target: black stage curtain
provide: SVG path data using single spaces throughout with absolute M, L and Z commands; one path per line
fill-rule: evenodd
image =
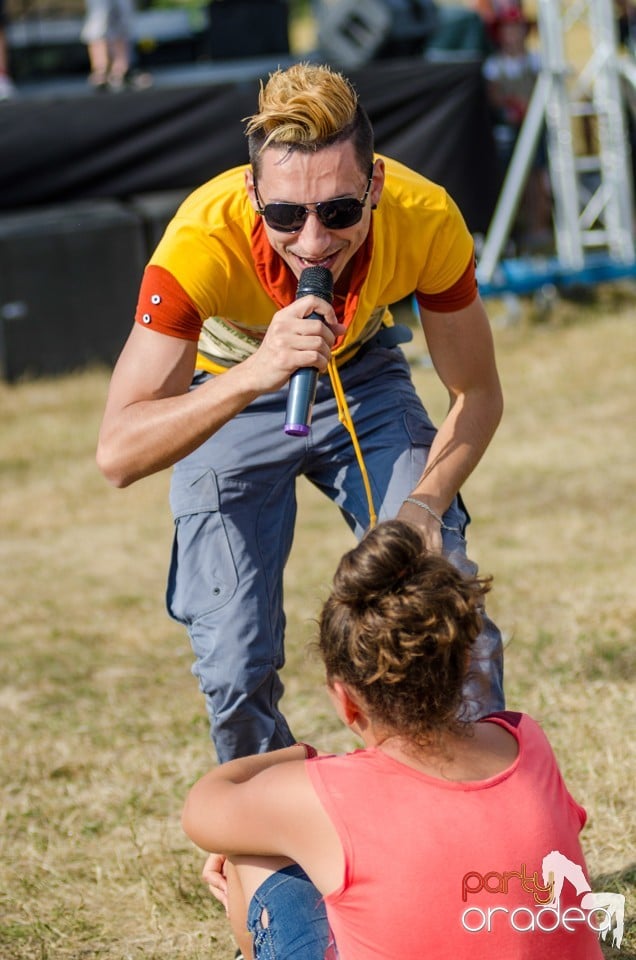
M 15 99 L 2 105 L 0 112 L 0 210 L 14 211 L 77 200 L 120 199 L 151 192 L 195 187 L 223 170 L 248 160 L 242 120 L 256 109 L 258 79 L 221 85 L 212 83 L 173 87 L 163 83 L 147 90 L 111 95 Z M 397 159 L 445 186 L 460 206 L 472 232 L 485 232 L 496 200 L 498 186 L 493 140 L 479 61 L 436 62 L 409 59 L 373 63 L 349 74 L 375 126 L 377 150 Z

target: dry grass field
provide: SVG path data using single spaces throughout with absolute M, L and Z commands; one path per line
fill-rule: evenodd
M 171 534 L 165 473 L 123 491 L 111 490 L 95 469 L 93 453 L 109 372 L 95 370 L 57 379 L 0 385 L 1 636 L 0 960 L 229 960 L 234 951 L 222 914 L 198 880 L 202 858 L 180 831 L 179 811 L 188 786 L 212 761 L 203 702 L 190 672 L 191 656 L 186 635 L 164 613 L 163 594 Z M 505 325 L 500 303 L 490 305 L 508 407 L 500 431 L 464 492 L 474 518 L 469 537 L 472 555 L 496 580 L 489 608 L 507 636 L 506 684 L 509 707 L 528 711 L 541 721 L 552 740 L 572 791 L 590 814 L 583 841 L 595 888 L 627 895 L 626 935 L 620 952 L 603 945 L 607 958 L 636 958 L 636 764 L 635 760 L 636 522 L 634 483 L 636 472 L 636 293 L 632 286 L 599 290 L 593 302 L 563 301 L 547 321 Z M 289 620 L 285 708 L 298 737 L 330 750 L 354 745 L 329 711 L 318 663 L 306 653 L 316 613 L 340 554 L 353 543 L 338 514 L 304 483 L 299 485 L 300 522 L 286 583 Z M 421 395 L 438 419 L 446 403 L 418 336 L 410 350 Z

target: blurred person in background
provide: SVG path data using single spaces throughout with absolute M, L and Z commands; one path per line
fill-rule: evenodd
M 90 64 L 89 84 L 97 91 L 110 91 L 117 92 L 123 89 L 130 74 L 134 17 L 134 8 L 132 0 L 86 0 L 86 16 L 81 35 L 83 41 L 87 47 Z
M 521 14 L 522 10 L 522 5 L 521 0 L 468 0 L 468 4 L 474 11 L 478 13 L 482 20 L 491 44 L 492 49 L 496 49 L 498 45 L 497 30 L 497 25 L 502 13 L 512 8 L 517 9 Z
M 530 24 L 520 7 L 513 3 L 498 10 L 491 24 L 491 30 L 496 49 L 485 59 L 482 67 L 493 123 L 493 129 L 502 181 L 508 168 L 530 101 L 541 67 L 540 54 L 529 48 L 527 42 Z M 514 236 L 519 247 L 535 251 L 552 243 L 552 199 L 544 134 L 540 140 L 528 176 L 515 225 Z
M 615 8 L 617 23 L 619 44 L 633 56 L 636 55 L 636 3 L 632 0 L 615 0 Z
M 5 0 L 0 0 L 0 100 L 10 99 L 15 93 L 15 88 L 10 76 L 9 55 L 6 33 L 7 19 L 5 11 Z

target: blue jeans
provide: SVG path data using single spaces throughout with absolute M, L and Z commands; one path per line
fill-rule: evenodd
M 248 909 L 247 926 L 253 937 L 253 948 L 255 960 L 326 960 L 329 956 L 335 960 L 336 955 L 327 920 L 326 911 L 319 892 L 299 866 L 293 865 L 276 872 L 259 886 L 252 898 Z
M 328 377 L 319 378 L 310 436 L 304 439 L 283 434 L 287 389 L 258 398 L 173 469 L 170 499 L 176 526 L 167 592 L 169 614 L 187 627 L 196 659 L 193 669 L 205 698 L 219 762 L 282 747 L 296 741 L 278 707 L 283 688 L 278 674 L 284 663 L 283 571 L 291 548 L 296 518 L 296 479 L 303 474 L 333 501 L 358 539 L 369 527 L 369 512 L 361 475 L 349 435 L 337 418 L 336 404 Z M 368 472 L 378 520 L 393 518 L 422 475 L 435 430 L 412 384 L 408 363 L 399 348 L 377 347 L 341 369 L 341 377 Z M 464 692 L 468 710 L 473 718 L 504 708 L 502 641 L 497 628 L 486 616 L 482 633 L 475 646 L 470 680 Z M 459 496 L 444 515 L 443 551 L 457 567 L 473 572 L 477 569 L 467 557 L 464 534 L 470 519 Z M 199 374 L 194 385 L 208 377 Z

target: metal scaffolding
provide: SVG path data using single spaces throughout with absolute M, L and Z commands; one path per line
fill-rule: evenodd
M 553 198 L 553 216 L 556 256 L 546 273 L 584 277 L 589 265 L 599 278 L 636 273 L 636 256 L 633 225 L 634 207 L 631 159 L 622 83 L 635 83 L 636 67 L 632 61 L 619 55 L 617 31 L 612 0 L 537 0 L 541 67 L 476 269 L 482 290 L 507 283 L 501 259 L 543 130 L 546 134 L 548 162 Z M 576 30 L 579 38 L 586 32 L 585 61 L 574 68 L 568 60 L 568 42 Z M 509 275 L 507 289 L 515 289 Z

